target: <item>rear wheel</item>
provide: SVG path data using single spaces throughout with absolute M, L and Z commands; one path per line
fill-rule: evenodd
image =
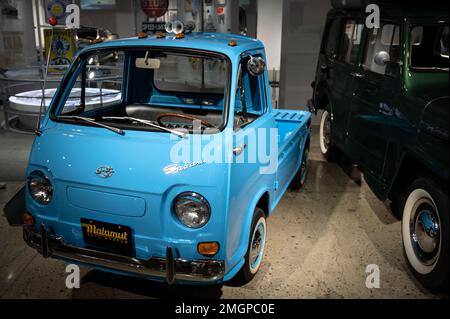
M 448 230 L 449 222 L 449 205 L 448 196 L 434 179 L 430 178 L 420 178 L 414 182 L 407 193 L 407 197 L 403 212 L 402 225 L 402 231 L 404 251 L 410 268 L 419 281 L 426 287 L 430 289 L 439 291 L 448 290 L 449 262 L 449 234 Z
M 299 190 L 300 189 L 304 186 L 309 168 L 309 148 L 308 144 L 305 148 L 302 158 L 302 164 L 291 183 L 291 189 L 295 190 Z
M 264 254 L 265 243 L 267 230 L 266 218 L 263 210 L 259 208 L 256 208 L 254 214 L 251 228 L 248 248 L 245 257 L 245 262 L 243 266 L 239 272 L 234 279 L 237 284 L 242 285 L 249 283 L 255 276 L 259 269 L 261 265 Z
M 331 115 L 326 109 L 322 115 L 321 119 L 320 128 L 320 148 L 323 155 L 329 162 L 335 161 L 337 157 L 338 149 L 333 145 L 331 137 Z

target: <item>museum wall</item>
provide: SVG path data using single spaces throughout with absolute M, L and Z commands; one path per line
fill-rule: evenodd
M 35 60 L 36 52 L 35 41 L 33 27 L 33 13 L 31 5 L 30 6 L 31 1 L 0 1 L 2 11 L 0 15 L 0 68 L 10 68 L 30 65 Z
M 272 69 L 280 70 L 281 58 L 281 44 L 282 22 L 283 18 L 282 13 L 283 5 L 283 1 L 263 0 L 258 0 L 258 11 L 257 37 L 265 43 L 268 62 L 267 62 L 269 70 L 274 70 Z
M 311 98 L 312 94 L 311 82 L 314 80 L 323 29 L 325 25 L 326 13 L 331 8 L 329 0 L 284 0 L 283 17 L 281 55 L 280 101 L 280 107 L 285 108 L 307 109 L 307 100 Z

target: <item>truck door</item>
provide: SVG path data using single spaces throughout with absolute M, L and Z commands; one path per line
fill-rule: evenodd
M 335 17 L 328 20 L 324 32 L 316 73 L 316 78 L 313 84 L 314 93 L 313 100 L 313 105 L 317 108 L 323 108 L 327 106 L 322 103 L 326 98 L 328 83 L 330 75 L 330 71 L 334 68 L 336 62 L 338 50 L 338 43 L 342 34 L 342 21 L 340 17 Z
M 231 93 L 236 95 L 234 118 L 233 147 L 233 163 L 231 164 L 229 217 L 227 249 L 228 256 L 236 254 L 240 257 L 237 250 L 242 242 L 246 242 L 242 232 L 247 210 L 256 196 L 264 186 L 268 185 L 272 188 L 275 182 L 276 169 L 270 174 L 263 174 L 261 169 L 268 166 L 258 157 L 262 147 L 266 147 L 265 154 L 276 150 L 276 145 L 270 145 L 270 129 L 276 128 L 276 124 L 271 113 L 269 112 L 270 96 L 266 89 L 269 85 L 266 72 L 258 76 L 251 75 L 247 69 L 248 57 L 242 59 L 240 67 L 239 84 L 237 91 Z M 274 155 L 277 159 L 278 152 Z M 276 138 L 275 144 L 278 142 Z
M 358 79 L 359 75 L 358 70 L 358 66 L 360 59 L 360 52 L 362 38 L 363 24 L 362 20 L 350 18 L 345 20 L 344 31 L 339 39 L 341 41 L 338 54 L 336 60 L 329 65 L 329 78 L 328 82 L 329 94 L 329 100 L 331 105 L 332 117 L 332 139 L 337 145 L 343 147 L 347 133 L 347 127 L 350 111 L 353 88 L 354 81 Z
M 398 109 L 398 97 L 401 91 L 400 70 L 398 61 L 401 53 L 400 38 L 400 25 L 395 22 L 383 22 L 381 28 L 367 30 L 367 40 L 364 47 L 362 63 L 359 71 L 361 78 L 354 83 L 354 92 L 348 129 L 349 135 L 346 145 L 346 152 L 356 159 L 366 173 L 372 174 L 375 178 L 380 179 L 383 173 L 384 161 L 389 139 L 392 131 L 389 123 L 393 123 Z

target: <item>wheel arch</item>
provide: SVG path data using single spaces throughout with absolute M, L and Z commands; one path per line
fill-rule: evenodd
M 263 210 L 266 218 L 267 218 L 271 215 L 270 209 L 271 205 L 270 204 L 270 194 L 268 189 L 262 189 L 254 198 L 254 199 L 249 206 L 247 211 L 245 215 L 245 219 L 243 225 L 244 228 L 242 233 L 243 235 L 243 241 L 241 245 L 244 249 L 240 248 L 243 250 L 243 254 L 240 255 L 244 256 L 245 255 L 248 245 L 249 238 L 250 234 L 250 230 L 255 209 L 259 208 Z

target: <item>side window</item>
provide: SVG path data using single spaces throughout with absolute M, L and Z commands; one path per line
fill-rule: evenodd
M 363 67 L 367 70 L 380 74 L 394 76 L 395 68 L 393 68 L 394 64 L 389 63 L 382 65 L 376 63 L 376 56 L 381 52 L 389 53 L 390 61 L 395 62 L 400 58 L 401 51 L 400 42 L 400 26 L 396 24 L 391 24 L 383 23 L 380 29 L 370 29 L 364 53 Z
M 410 31 L 411 42 L 410 53 L 410 64 L 413 69 L 441 69 L 448 70 L 449 66 L 449 44 L 448 46 L 449 29 L 448 24 L 440 24 L 431 24 L 415 25 Z
M 439 52 L 441 57 L 448 58 L 449 58 L 449 26 L 447 25 L 442 31 L 439 42 L 440 44 Z
M 122 101 L 122 87 L 124 67 L 124 53 L 116 51 L 105 51 L 101 53 L 96 53 L 88 57 L 83 61 L 84 65 L 78 77 L 74 86 L 73 86 L 61 112 L 62 115 L 75 114 L 80 114 L 87 111 L 92 111 L 106 107 L 120 104 Z
M 326 39 L 324 39 L 324 44 L 323 51 L 322 51 L 326 56 L 331 57 L 336 54 L 337 54 L 337 51 L 338 41 L 340 33 L 340 19 L 336 18 L 328 23 L 326 30 L 327 29 L 326 35 L 327 33 Z
M 362 33 L 364 25 L 361 23 L 354 20 L 347 20 L 339 52 L 339 59 L 348 63 L 353 64 L 358 64 L 358 58 L 362 41 Z

